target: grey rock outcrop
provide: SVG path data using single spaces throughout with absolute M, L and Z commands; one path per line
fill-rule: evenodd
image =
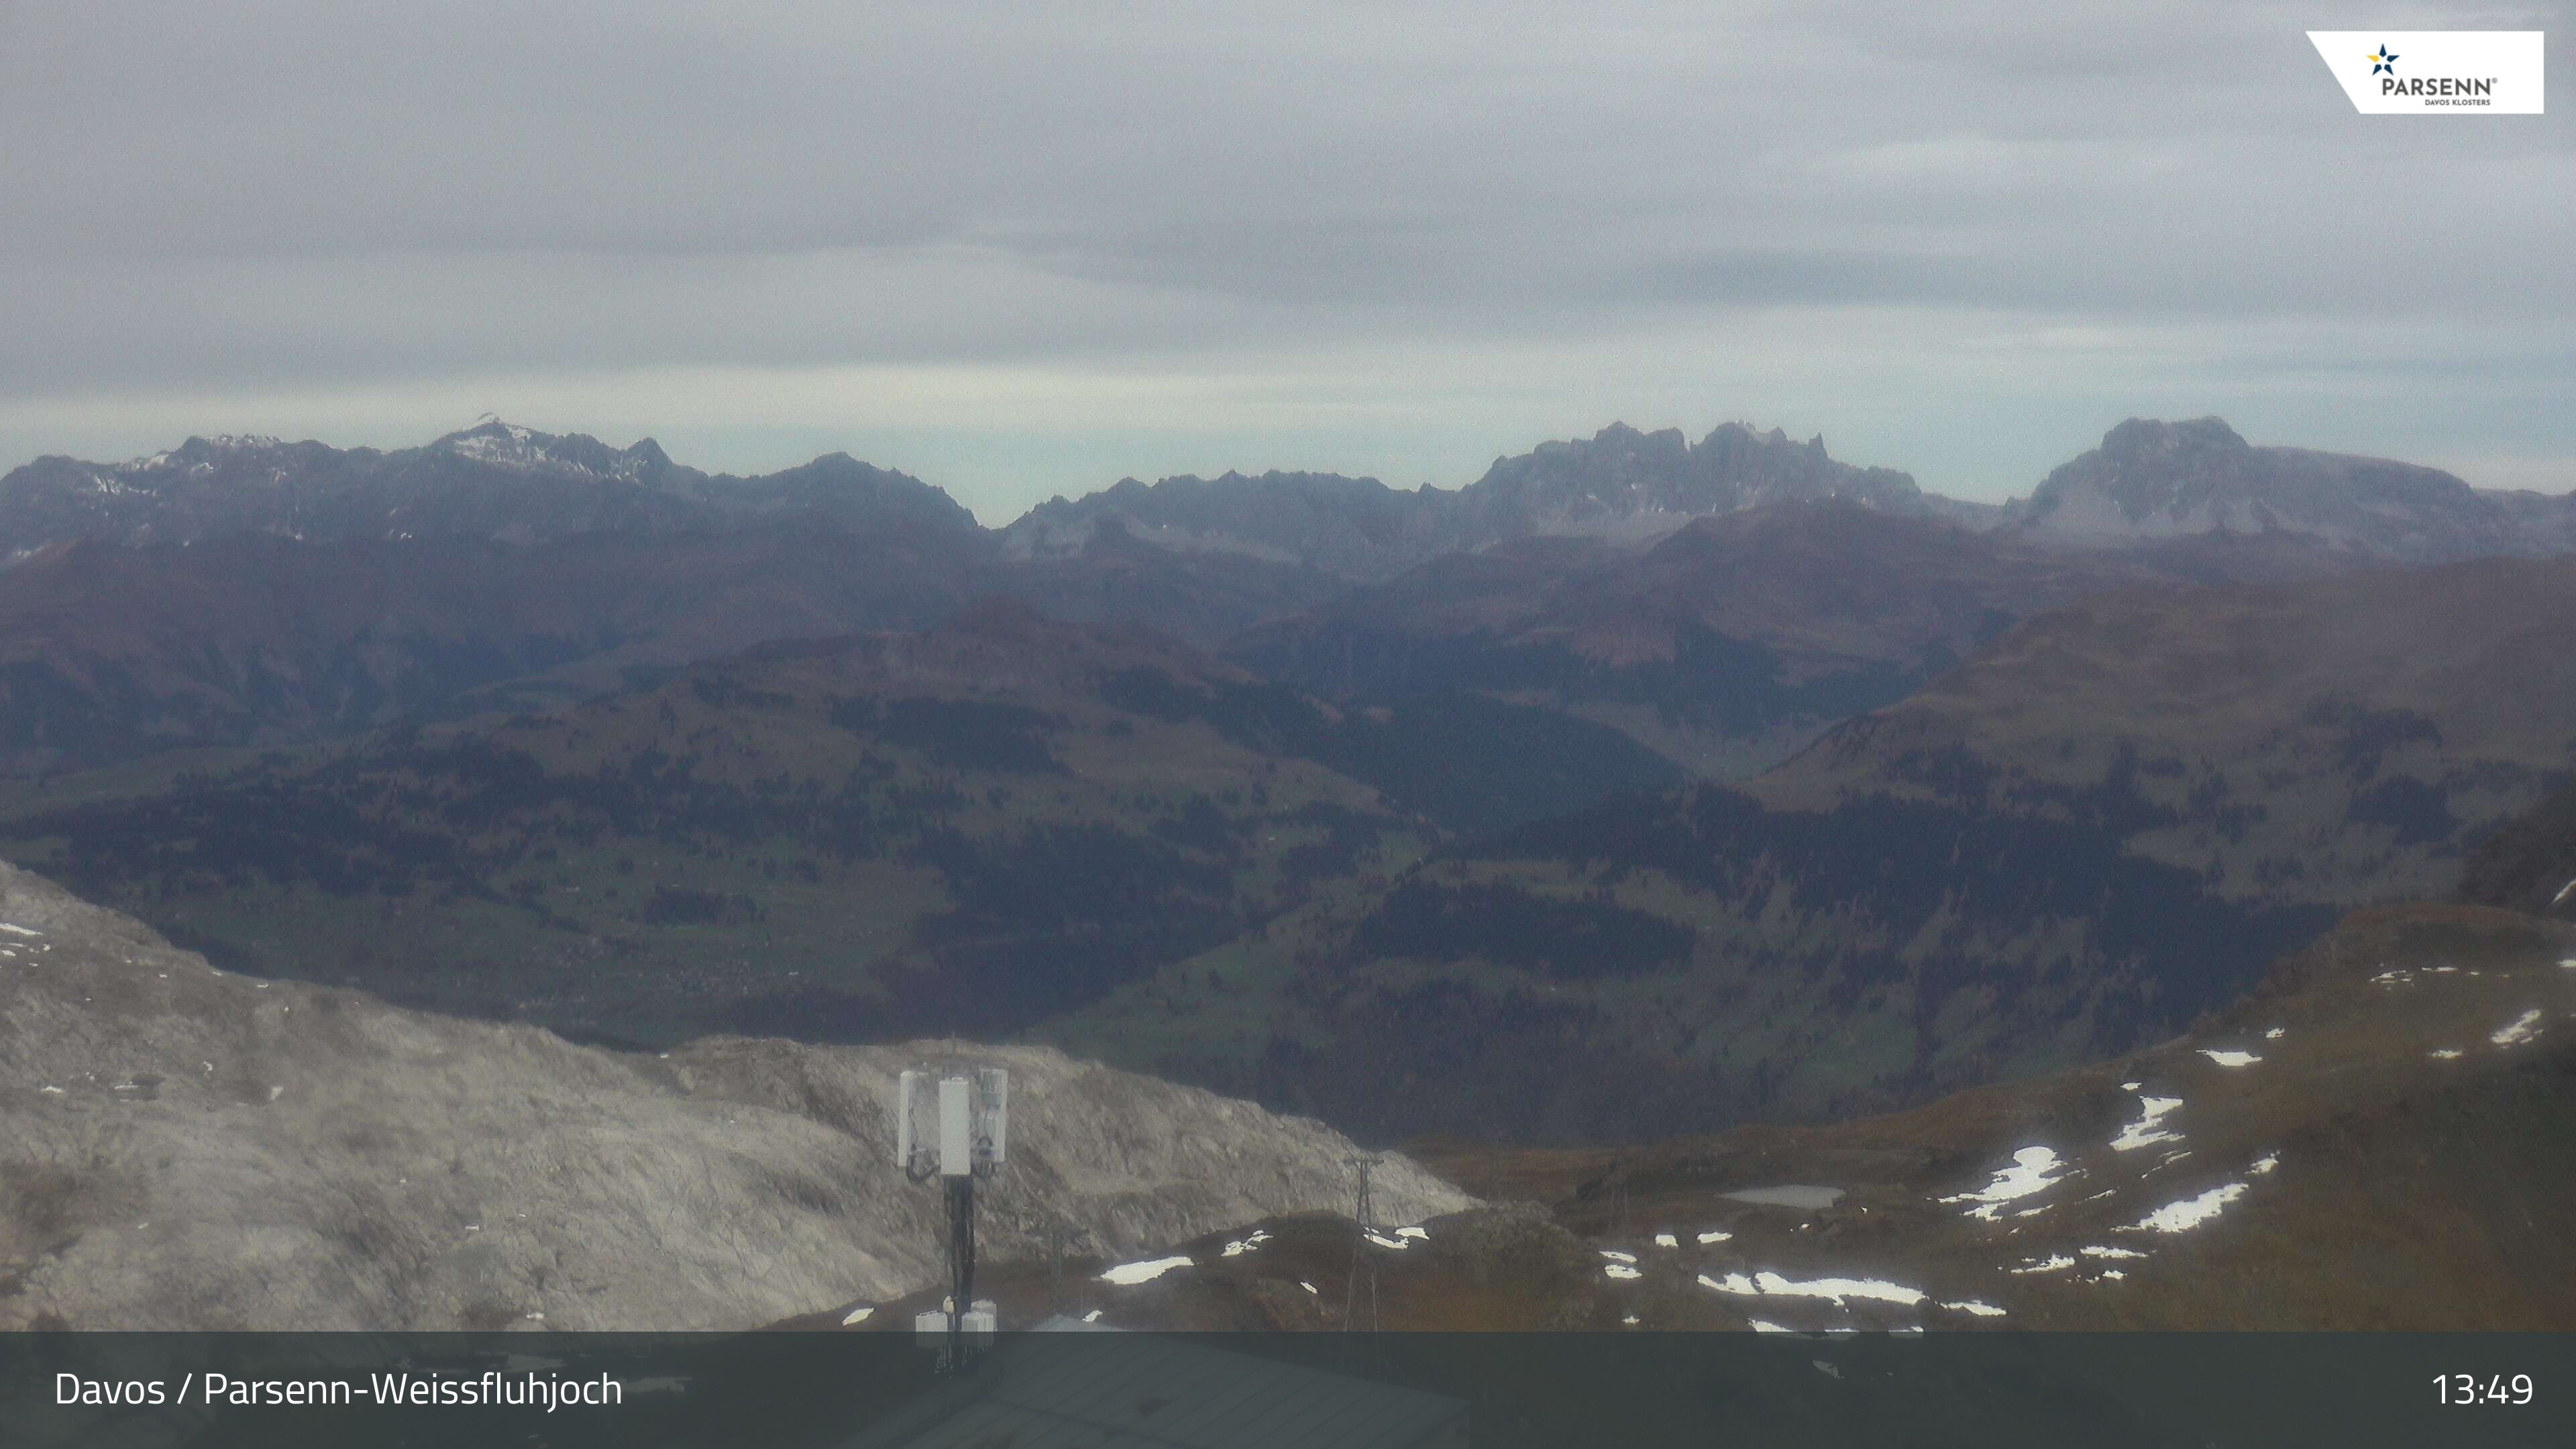
M 0 1327 L 94 1329 L 733 1329 L 920 1287 L 938 1274 L 938 1189 L 907 1184 L 891 1167 L 892 1074 L 946 1044 L 853 1048 L 714 1038 L 654 1058 L 577 1046 L 531 1026 L 453 1019 L 399 1009 L 357 993 L 223 973 L 129 918 L 85 903 L 32 874 L 0 866 Z M 1345 1205 L 1351 1144 L 1320 1124 L 1033 1048 L 967 1048 L 1013 1072 L 1012 1160 L 988 1191 L 982 1251 L 988 1262 L 1041 1255 L 1050 1216 L 1067 1223 L 1074 1254 L 1127 1255 L 1265 1215 Z M 1473 1202 L 1402 1158 L 1373 1180 L 1383 1210 L 1411 1222 Z
M 2115 547 L 2209 534 L 2297 536 L 2360 561 L 2429 564 L 2492 556 L 2547 556 L 2576 546 L 2576 498 L 2484 491 L 2438 469 L 2382 459 L 2250 444 L 2219 418 L 2176 421 L 2129 419 L 2106 433 L 2101 446 L 2055 469 L 2029 497 L 2011 504 L 2003 526 L 2008 534 L 2039 542 L 2084 547 Z

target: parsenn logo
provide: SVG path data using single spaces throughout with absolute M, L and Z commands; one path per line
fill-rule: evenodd
M 2368 114 L 2542 114 L 2543 107 L 2544 51 L 2542 32 L 2308 32 L 2309 39 L 2359 111 Z

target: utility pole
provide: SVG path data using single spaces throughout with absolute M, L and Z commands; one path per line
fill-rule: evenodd
M 1371 1231 L 1373 1211 L 1370 1180 L 1372 1171 L 1384 1158 L 1371 1154 L 1358 1154 L 1345 1159 L 1357 1172 L 1354 1244 L 1343 1314 L 1343 1331 L 1350 1331 L 1354 1320 L 1357 1284 L 1367 1239 Z M 1377 1279 L 1374 1261 L 1369 1266 L 1373 1327 L 1377 1321 Z

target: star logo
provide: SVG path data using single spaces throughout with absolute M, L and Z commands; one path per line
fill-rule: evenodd
M 2384 72 L 2394 75 L 2394 62 L 2399 56 L 2389 52 L 2383 43 L 2378 52 L 2366 57 L 2374 63 L 2372 74 L 2376 75 Z

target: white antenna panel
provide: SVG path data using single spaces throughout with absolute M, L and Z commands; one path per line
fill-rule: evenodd
M 1006 1070 L 998 1068 L 979 1068 L 975 1074 L 977 1118 L 976 1131 L 976 1152 L 980 1163 L 997 1167 L 1004 1163 L 1007 1143 L 1008 1074 Z
M 919 1142 L 915 1127 L 922 1073 L 908 1070 L 899 1073 L 896 1115 L 896 1164 L 898 1168 L 911 1169 Z
M 988 1175 L 1004 1163 L 1007 1144 L 1008 1072 L 998 1068 L 974 1068 L 970 1074 L 941 1075 L 927 1068 L 899 1072 L 894 1147 L 898 1167 L 914 1177 Z
M 938 1082 L 938 1145 L 940 1174 L 947 1176 L 967 1176 L 973 1171 L 973 1110 L 971 1083 L 965 1077 L 947 1077 Z

